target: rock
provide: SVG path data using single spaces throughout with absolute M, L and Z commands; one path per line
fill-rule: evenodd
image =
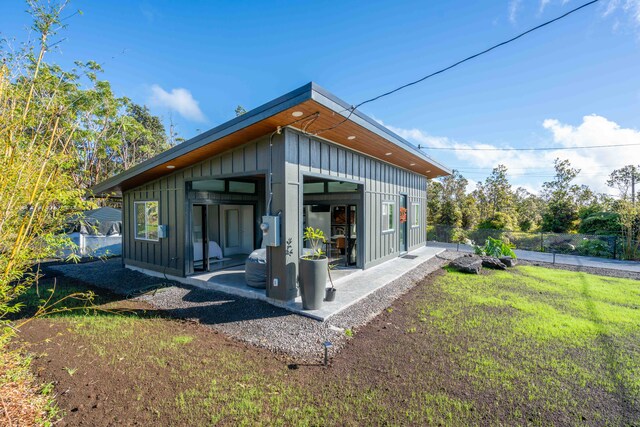
M 475 274 L 479 274 L 481 270 L 483 265 L 483 261 L 481 258 L 470 256 L 464 256 L 452 261 L 449 266 L 459 271 L 466 273 Z
M 514 258 L 508 257 L 500 257 L 499 260 L 508 267 L 512 267 L 516 266 L 517 262 L 518 261 Z
M 508 267 L 503 263 L 498 259 L 498 258 L 486 256 L 481 257 L 482 266 L 487 268 L 504 270 Z
M 572 252 L 576 249 L 574 245 L 569 242 L 571 241 L 555 241 L 557 242 L 553 242 L 546 246 L 546 251 L 549 252 L 556 252 L 563 253 Z

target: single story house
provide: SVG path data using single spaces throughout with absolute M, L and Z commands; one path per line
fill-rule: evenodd
M 267 262 L 266 297 L 288 302 L 298 296 L 297 275 L 299 258 L 304 252 L 303 230 L 309 226 L 322 229 L 331 243 L 328 253 L 341 268 L 366 269 L 426 244 L 426 225 L 427 179 L 450 174 L 449 170 L 385 127 L 358 111 L 351 112 L 351 106 L 314 83 L 310 83 L 176 146 L 94 187 L 94 194 L 121 193 L 123 202 L 123 238 L 122 259 L 125 266 L 183 277 L 242 263 L 254 249 L 266 246 Z

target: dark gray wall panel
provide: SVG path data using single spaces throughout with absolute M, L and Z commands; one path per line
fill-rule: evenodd
M 415 173 L 351 150 L 343 146 L 315 137 L 311 137 L 293 129 L 286 129 L 286 159 L 288 167 L 294 166 L 298 175 L 287 175 L 289 198 L 297 203 L 290 206 L 297 211 L 302 203 L 298 198 L 299 188 L 304 174 L 321 174 L 334 179 L 342 178 L 362 182 L 364 186 L 364 222 L 362 230 L 366 233 L 364 262 L 366 268 L 399 255 L 399 215 L 400 195 L 404 193 L 408 195 L 408 227 L 407 232 L 408 248 L 414 249 L 426 243 L 426 219 L 424 215 L 426 208 L 426 178 Z M 383 201 L 392 201 L 396 203 L 395 231 L 390 233 L 382 233 L 381 209 Z M 412 214 L 411 203 L 419 203 L 421 215 L 419 227 L 411 228 Z M 295 242 L 301 242 L 300 227 L 286 227 L 287 237 L 292 237 Z M 298 212 L 290 212 L 287 208 L 287 222 L 293 216 L 299 217 Z
M 154 269 L 161 272 L 165 269 L 184 276 L 190 253 L 187 248 L 190 237 L 187 230 L 189 209 L 186 193 L 186 183 L 191 180 L 213 178 L 229 174 L 246 174 L 265 173 L 268 166 L 269 150 L 268 135 L 257 140 L 218 156 L 206 159 L 195 165 L 139 187 L 125 192 L 123 196 L 123 263 Z M 134 201 L 155 200 L 159 201 L 160 223 L 169 225 L 169 237 L 158 242 L 151 242 L 135 240 L 135 232 Z M 260 209 L 260 216 L 264 212 L 265 202 L 261 200 L 257 202 Z M 261 194 L 264 194 L 264 186 L 260 186 Z

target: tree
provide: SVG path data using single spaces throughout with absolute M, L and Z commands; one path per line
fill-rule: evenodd
M 79 126 L 73 140 L 77 156 L 77 169 L 74 176 L 78 187 L 89 188 L 101 181 L 132 167 L 164 151 L 170 147 L 164 125 L 158 117 L 151 114 L 147 107 L 136 104 L 126 97 L 115 97 L 109 82 L 99 80 L 97 76 L 103 70 L 97 63 L 91 61 L 84 63 L 76 62 L 77 68 L 74 73 L 67 73 L 67 80 L 73 83 L 73 90 L 65 94 L 73 103 Z M 89 83 L 89 87 L 81 88 L 79 75 L 85 75 Z
M 429 180 L 427 184 L 427 223 L 437 223 L 440 214 L 442 203 L 442 198 L 443 188 L 442 184 L 438 181 L 433 180 Z
M 557 157 L 554 162 L 555 174 L 555 178 L 551 181 L 543 183 L 543 197 L 548 205 L 543 215 L 542 230 L 560 233 L 566 233 L 576 228 L 578 216 L 578 206 L 576 200 L 576 195 L 580 192 L 580 187 L 572 183 L 581 170 L 572 168 L 569 160 L 561 160 Z
M 76 93 L 71 73 L 62 73 L 57 67 L 47 66 L 44 59 L 54 28 L 61 26 L 59 16 L 63 5 L 30 3 L 35 29 L 39 35 L 39 47 L 27 43 L 20 51 L 14 53 L 4 45 L 0 49 L 0 162 L 0 251 L 0 328 L 0 348 L 11 335 L 3 316 L 18 310 L 19 306 L 11 302 L 39 277 L 30 271 L 34 263 L 41 259 L 53 256 L 62 248 L 69 245 L 69 241 L 62 232 L 68 217 L 90 206 L 83 198 L 84 190 L 78 187 L 74 179 L 76 150 L 73 144 L 82 123 L 78 119 L 78 107 L 68 95 Z
M 620 197 L 624 200 L 632 200 L 632 204 L 640 195 L 640 166 L 628 165 L 622 168 L 614 170 L 610 175 L 607 181 L 608 186 L 619 190 Z M 634 186 L 635 193 L 631 190 Z
M 459 228 L 462 224 L 462 214 L 460 209 L 455 201 L 451 199 L 446 199 L 443 203 L 441 209 L 438 220 L 438 223 L 444 225 Z
M 247 112 L 243 106 L 239 105 L 238 105 L 235 110 L 236 117 L 238 117 L 245 114 Z
M 472 194 L 478 201 L 478 209 L 480 213 L 480 226 L 483 228 L 490 228 L 515 229 L 515 215 L 514 196 L 512 188 L 507 176 L 507 168 L 503 165 L 498 165 L 486 179 L 484 183 L 478 182 L 475 190 Z
M 487 195 L 487 200 L 489 204 L 490 214 L 492 216 L 498 212 L 502 212 L 508 214 L 512 212 L 513 208 L 513 193 L 507 175 L 507 167 L 501 164 L 496 167 L 485 181 L 484 187 Z
M 534 230 L 538 228 L 542 220 L 542 212 L 544 209 L 544 202 L 541 198 L 521 187 L 516 189 L 514 196 L 514 200 L 518 226 L 521 230 L 526 232 Z
M 441 179 L 440 210 L 436 220 L 437 223 L 455 227 L 460 227 L 462 224 L 462 208 L 466 195 L 466 190 L 468 182 L 458 171 L 454 170 L 452 174 Z
M 622 243 L 622 255 L 624 259 L 631 260 L 640 260 L 640 208 L 627 200 L 620 200 L 618 206 L 618 210 L 621 227 Z
M 461 204 L 461 227 L 466 229 L 470 229 L 474 228 L 477 224 L 479 220 L 479 212 L 477 207 L 475 198 L 469 194 L 464 197 Z

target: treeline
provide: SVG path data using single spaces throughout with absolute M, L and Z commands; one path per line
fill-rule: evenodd
M 640 195 L 640 166 L 629 165 L 611 172 L 606 184 L 618 191 L 617 197 L 595 192 L 586 185 L 576 185 L 575 180 L 581 170 L 572 167 L 569 160 L 556 159 L 554 163 L 555 175 L 552 180 L 543 183 L 539 194 L 533 194 L 522 187 L 514 188 L 507 177 L 508 169 L 503 165 L 497 166 L 483 182 L 477 182 L 473 191 L 468 192 L 469 182 L 463 175 L 456 171 L 451 175 L 436 181 L 430 181 L 428 188 L 428 216 L 431 224 L 448 226 L 463 239 L 463 230 L 487 229 L 532 232 L 576 233 L 620 236 L 630 257 L 637 256 L 640 239 L 640 213 L 636 201 Z
M 7 39 L 0 39 L 0 203 L 0 326 L 0 344 L 7 335 L 3 317 L 18 307 L 8 304 L 38 278 L 36 274 L 30 272 L 34 261 L 54 256 L 62 248 L 68 247 L 70 242 L 63 232 L 69 219 L 83 210 L 95 207 L 96 200 L 91 198 L 90 189 L 95 184 L 153 156 L 169 148 L 176 135 L 168 135 L 160 118 L 151 114 L 146 107 L 115 95 L 109 82 L 99 77 L 102 67 L 94 61 L 78 62 L 68 71 L 48 60 L 49 53 L 60 45 L 56 32 L 65 26 L 59 16 L 68 2 L 29 1 L 28 5 L 33 18 L 32 33 L 36 37 L 20 43 Z
M 171 144 L 164 125 L 159 117 L 152 115 L 147 107 L 135 103 L 128 98 L 115 96 L 109 82 L 98 78 L 103 69 L 96 62 L 90 61 L 84 63 L 76 62 L 76 67 L 70 71 L 64 71 L 59 66 L 42 62 L 35 81 L 16 79 L 13 84 L 18 85 L 35 83 L 35 90 L 42 93 L 49 93 L 57 98 L 63 105 L 60 116 L 62 126 L 76 128 L 70 140 L 72 152 L 70 157 L 73 167 L 71 172 L 77 187 L 87 189 L 101 181 L 154 156 L 169 148 Z
M 66 133 L 69 137 L 64 146 L 68 161 L 65 171 L 70 174 L 77 188 L 88 189 L 99 182 L 169 149 L 176 135 L 169 136 L 161 119 L 151 114 L 147 107 L 135 103 L 126 97 L 117 97 L 108 81 L 98 78 L 103 68 L 95 61 L 77 62 L 72 70 L 65 70 L 53 63 L 45 62 L 45 51 L 35 51 L 31 45 L 17 52 L 12 51 L 4 44 L 0 49 L 0 56 L 3 62 L 2 73 L 5 79 L 5 94 L 12 93 L 11 108 L 18 110 L 24 108 L 16 94 L 25 94 L 24 102 L 31 99 L 29 107 L 49 110 L 55 107 L 56 133 Z M 25 130 L 36 136 L 46 122 L 33 121 Z M 54 145 L 52 149 L 62 149 Z

